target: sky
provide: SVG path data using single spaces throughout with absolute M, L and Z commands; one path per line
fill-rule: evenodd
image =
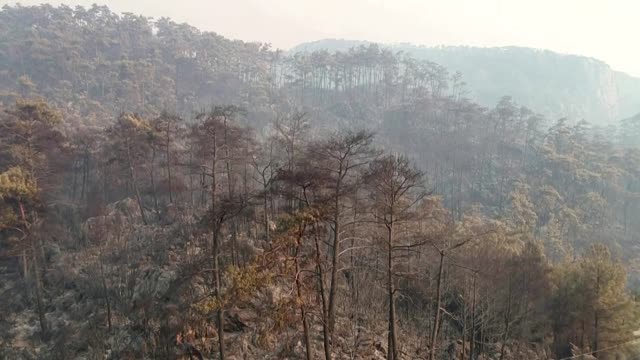
M 169 17 L 178 22 L 186 22 L 202 30 L 214 31 L 226 37 L 248 41 L 267 42 L 278 48 L 287 49 L 300 43 L 328 38 L 363 40 L 386 43 L 405 42 L 430 46 L 440 45 L 499 46 L 521 46 L 553 50 L 557 52 L 588 56 L 607 62 L 616 70 L 640 77 L 640 47 L 638 43 L 640 32 L 640 0 L 64 0 L 64 4 L 90 6 L 93 2 L 108 6 L 115 12 L 130 12 L 155 18 Z M 61 1 L 21 0 L 22 6 L 47 2 L 58 5 Z M 16 2 L 7 0 L 0 0 L 0 4 Z

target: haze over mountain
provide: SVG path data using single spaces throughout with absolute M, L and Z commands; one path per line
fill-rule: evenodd
M 601 61 L 519 48 L 500 49 L 392 47 L 358 42 L 331 53 L 327 50 L 285 53 L 266 44 L 235 40 L 166 18 L 115 12 L 105 6 L 78 7 L 44 5 L 3 7 L 0 12 L 0 360 L 134 359 L 459 360 L 640 359 L 640 173 L 640 114 L 617 122 L 610 120 L 633 108 L 634 78 L 619 76 Z M 578 113 L 570 120 L 543 116 L 539 112 Z M 574 117 L 581 116 L 608 127 L 592 127 Z M 283 29 L 277 16 L 261 20 Z M 233 19 L 246 28 L 258 26 L 247 19 Z M 322 14 L 299 4 L 305 16 Z M 330 11 L 322 1 L 315 7 Z
M 462 45 L 488 47 L 516 45 L 595 57 L 608 63 L 615 69 L 640 77 L 640 51 L 632 45 L 637 42 L 637 15 L 640 11 L 640 3 L 632 0 L 585 1 L 575 0 L 539 0 L 535 1 L 475 0 L 304 0 L 236 0 L 232 1 L 218 0 L 135 0 L 20 0 L 21 5 L 34 5 L 44 3 L 91 7 L 93 3 L 108 5 L 114 12 L 141 14 L 155 18 L 169 17 L 180 23 L 185 22 L 202 30 L 214 31 L 228 38 L 246 41 L 269 42 L 276 48 L 288 49 L 300 43 L 327 38 L 361 39 L 382 43 L 404 42 L 433 45 Z M 0 3 L 15 3 L 15 0 L 6 0 Z
M 462 46 L 444 46 L 432 47 L 403 43 L 382 44 L 394 52 L 401 51 L 419 59 L 425 59 L 442 65 L 452 72 L 459 71 L 467 85 L 470 98 L 485 106 L 491 106 L 497 103 L 500 98 L 508 94 L 520 103 L 552 119 L 567 117 L 573 120 L 586 120 L 595 125 L 608 125 L 640 113 L 640 79 L 614 69 L 604 62 L 597 59 L 581 56 L 556 53 L 552 51 L 520 47 L 493 47 L 489 48 Z M 317 41 L 299 44 L 291 49 L 290 54 L 302 51 L 310 52 L 319 50 L 346 51 L 355 46 L 368 45 L 372 42 L 336 39 L 325 39 Z

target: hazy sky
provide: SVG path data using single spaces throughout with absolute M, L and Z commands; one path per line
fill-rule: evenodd
M 591 56 L 608 62 L 614 69 L 640 76 L 640 53 L 639 38 L 640 0 L 65 0 L 65 4 L 88 6 L 95 2 L 108 5 L 112 10 L 119 12 L 131 12 L 157 18 L 165 16 L 180 22 L 187 22 L 203 30 L 210 30 L 231 38 L 272 43 L 276 47 L 286 49 L 301 42 L 330 38 L 339 38 L 388 42 L 408 42 L 428 45 L 523 46 L 549 49 L 560 52 Z M 38 4 L 46 1 L 38 0 L 21 0 L 22 5 Z M 0 0 L 1 4 L 15 1 Z M 48 1 L 57 4 L 61 1 Z

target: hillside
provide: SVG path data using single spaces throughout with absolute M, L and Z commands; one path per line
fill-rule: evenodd
M 101 121 L 124 110 L 150 113 L 168 110 L 193 114 L 193 110 L 215 103 L 233 103 L 249 106 L 265 94 L 268 60 L 272 53 L 264 50 L 262 44 L 232 41 L 211 32 L 202 32 L 187 24 L 178 24 L 168 19 L 153 21 L 147 17 L 131 14 L 117 14 L 102 6 L 87 8 L 43 5 L 31 7 L 5 7 L 0 13 L 0 101 L 10 103 L 19 97 L 40 96 L 86 121 L 96 120 Z
M 634 116 L 624 119 L 620 122 L 622 130 L 620 133 L 620 142 L 627 146 L 631 146 L 640 147 L 640 112 Z
M 192 115 L 192 109 L 205 107 L 212 103 L 235 103 L 248 107 L 268 109 L 282 99 L 273 92 L 276 87 L 303 85 L 305 73 L 331 64 L 313 64 L 322 61 L 323 55 L 316 56 L 311 63 L 303 63 L 291 56 L 298 50 L 330 49 L 345 52 L 354 47 L 368 48 L 370 43 L 362 41 L 324 40 L 297 46 L 286 55 L 261 44 L 232 41 L 210 32 L 202 32 L 186 24 L 177 24 L 168 19 L 153 20 L 132 14 L 118 15 L 100 6 L 80 10 L 63 7 L 42 6 L 7 8 L 0 13 L 0 100 L 9 103 L 20 96 L 41 95 L 80 117 L 95 118 L 116 113 L 121 110 L 150 111 L 174 110 L 184 115 Z M 576 121 L 584 119 L 595 125 L 607 126 L 640 112 L 640 79 L 616 72 L 603 62 L 593 59 L 524 48 L 423 47 L 406 44 L 392 44 L 388 47 L 394 52 L 401 51 L 417 60 L 426 59 L 442 66 L 451 74 L 461 71 L 467 95 L 482 106 L 493 107 L 505 95 L 551 120 L 566 117 Z M 360 51 L 362 58 L 355 61 L 366 61 L 373 54 Z M 401 63 L 401 55 L 393 61 Z
M 575 358 L 607 360 L 639 358 L 636 330 L 640 327 L 640 151 L 637 147 L 640 119 L 637 115 L 598 132 L 584 122 L 549 119 L 506 95 L 487 106 L 470 99 L 460 76 L 440 64 L 369 44 L 339 52 L 283 53 L 266 45 L 235 41 L 173 21 L 111 12 L 107 7 L 76 8 L 44 6 L 2 8 L 0 16 L 0 359 L 31 360 L 103 359 L 334 360 L 541 360 Z
M 383 45 L 394 51 L 401 51 L 419 59 L 426 59 L 442 65 L 451 71 L 461 72 L 469 90 L 471 98 L 486 106 L 493 106 L 503 95 L 510 95 L 518 102 L 552 119 L 566 117 L 578 120 L 584 119 L 593 124 L 602 125 L 613 124 L 640 111 L 640 79 L 614 70 L 604 62 L 594 59 L 581 56 L 559 54 L 551 51 L 517 47 L 487 48 L 452 46 L 429 47 L 401 43 Z M 327 49 L 331 51 L 345 51 L 354 46 L 369 45 L 367 41 L 356 41 L 328 39 L 314 42 L 301 44 L 291 49 L 289 53 Z

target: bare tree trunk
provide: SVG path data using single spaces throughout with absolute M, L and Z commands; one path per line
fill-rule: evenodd
M 159 217 L 159 209 L 157 191 L 156 183 L 155 178 L 155 166 L 156 150 L 154 146 L 152 146 L 152 155 L 150 167 L 150 178 L 154 203 L 154 209 L 157 217 L 158 215 Z
M 476 325 L 476 284 L 477 274 L 478 273 L 474 272 L 473 286 L 472 305 L 472 325 L 471 330 L 470 349 L 469 360 L 473 360 L 474 356 L 475 339 L 476 335 L 475 333 Z
M 103 294 L 107 311 L 107 318 L 108 330 L 111 331 L 112 329 L 112 319 L 110 299 L 108 293 L 108 289 L 104 272 L 103 256 L 102 252 L 102 248 L 100 248 L 99 260 L 100 272 Z
M 36 286 L 35 285 L 37 307 L 40 325 L 43 337 L 47 338 L 48 334 L 48 326 L 45 315 L 44 311 L 44 307 L 42 297 L 42 283 L 40 271 L 39 262 L 37 259 L 38 256 L 36 250 L 36 242 L 32 235 L 30 235 L 31 239 L 31 245 L 34 261 L 33 261 Z
M 211 172 L 212 172 L 211 191 L 211 208 L 213 229 L 212 230 L 212 242 L 214 273 L 214 296 L 218 305 L 218 309 L 216 311 L 216 325 L 218 334 L 219 356 L 220 360 L 225 360 L 224 332 L 223 327 L 223 308 L 221 298 L 221 281 L 219 259 L 219 228 L 220 224 L 217 219 L 216 210 L 217 203 L 216 198 L 217 189 L 216 174 L 217 153 L 216 150 L 216 139 L 214 134 L 213 139 L 213 148 Z
M 20 201 L 19 205 L 21 216 L 23 221 L 30 241 L 30 245 L 33 258 L 36 300 L 39 321 L 43 338 L 48 337 L 48 326 L 45 315 L 42 297 L 42 283 L 37 249 L 37 242 L 30 230 L 30 226 L 27 221 L 23 204 Z
M 467 329 L 467 310 L 466 301 L 468 294 L 468 282 L 466 273 L 464 277 L 463 296 L 464 300 L 462 304 L 462 344 L 461 359 L 464 360 L 466 356 Z
M 312 353 L 312 349 L 310 340 L 308 320 L 307 318 L 305 306 L 302 297 L 302 285 L 300 279 L 301 274 L 299 264 L 298 256 L 301 245 L 302 230 L 297 239 L 295 254 L 294 258 L 295 268 L 295 281 L 298 300 L 299 305 L 300 309 L 302 322 L 303 326 L 303 333 L 306 351 L 306 360 L 311 360 L 313 356 Z
M 167 165 L 167 178 L 168 184 L 169 202 L 173 204 L 173 195 L 172 178 L 171 167 L 170 144 L 170 126 L 168 121 L 167 126 L 166 135 L 165 154 Z
M 224 139 L 225 159 L 225 163 L 227 175 L 228 195 L 231 201 L 234 197 L 234 191 L 231 168 L 230 155 L 228 139 L 227 126 L 227 118 L 225 115 L 224 120 Z M 236 254 L 237 244 L 237 223 L 235 219 L 231 219 L 231 248 L 232 264 L 235 265 L 237 264 Z
M 511 279 L 511 275 L 509 275 L 508 295 L 507 304 L 507 309 L 504 320 L 505 321 L 505 325 L 500 354 L 500 360 L 504 360 L 505 351 L 510 329 L 511 315 L 512 288 Z
M 264 223 L 265 241 L 268 243 L 270 240 L 270 229 L 269 218 L 268 197 L 268 188 L 263 176 L 264 190 L 263 208 L 264 214 Z
M 190 144 L 189 153 L 189 162 L 190 166 L 189 173 L 189 183 L 190 197 L 189 199 L 191 210 L 192 213 L 195 207 L 194 192 L 194 183 L 193 168 L 191 168 L 193 163 L 193 144 Z
M 75 201 L 76 199 L 77 188 L 78 176 L 79 165 L 77 160 L 74 160 L 72 164 L 73 177 L 72 184 L 72 200 Z
M 394 295 L 395 291 L 393 283 L 393 245 L 392 241 L 393 237 L 393 232 L 392 225 L 387 225 L 388 235 L 388 251 L 387 284 L 389 307 L 389 312 L 388 316 L 389 326 L 388 355 L 387 360 L 398 360 L 396 324 L 395 315 L 395 306 Z
M 28 272 L 28 255 L 26 250 L 22 250 L 22 255 L 21 255 L 23 271 L 23 276 L 25 280 L 28 280 L 29 275 Z
M 436 294 L 435 313 L 430 344 L 431 342 L 430 350 L 429 359 L 434 360 L 436 357 L 436 349 L 437 339 L 439 328 L 440 318 L 441 298 L 442 284 L 442 280 L 444 264 L 444 252 L 440 250 L 440 258 L 438 274 Z
M 130 149 L 129 139 L 127 137 L 126 142 L 127 159 L 131 180 L 133 186 L 136 198 L 139 208 L 143 222 L 146 226 L 148 223 L 145 214 L 141 196 L 137 183 L 137 180 L 133 166 Z
M 83 155 L 82 176 L 82 181 L 80 199 L 84 201 L 86 193 L 86 188 L 89 172 L 89 156 L 88 151 L 85 150 L 85 154 Z
M 218 333 L 219 356 L 220 360 L 225 360 L 225 352 L 223 322 L 223 310 L 221 298 L 221 281 L 219 261 L 219 241 L 218 230 L 214 228 L 213 235 L 213 246 L 214 268 L 214 277 L 215 283 L 214 292 L 214 296 L 218 305 L 218 308 L 216 312 L 216 325 Z
M 322 309 L 322 320 L 323 340 L 323 344 L 325 355 L 325 360 L 332 360 L 331 349 L 330 336 L 328 327 L 327 316 L 327 307 L 324 284 L 324 273 L 321 261 L 320 254 L 320 249 L 319 244 L 320 240 L 317 233 L 317 224 L 314 224 L 315 253 L 315 257 L 318 276 L 318 283 L 320 295 Z
M 599 330 L 600 332 L 599 323 L 599 312 L 597 307 L 594 312 L 594 343 L 593 348 L 592 355 L 596 355 L 599 349 Z M 600 296 L 600 271 L 598 267 L 596 270 L 596 299 L 598 300 Z
M 336 187 L 336 191 L 334 203 L 335 209 L 334 207 L 333 221 L 334 233 L 331 257 L 331 265 L 332 265 L 330 278 L 329 301 L 328 317 L 329 325 L 329 331 L 333 339 L 334 328 L 335 324 L 335 301 L 337 285 L 337 272 L 339 251 L 340 225 L 339 195 L 340 191 L 340 180 L 338 180 Z M 341 171 L 338 175 L 341 176 Z

